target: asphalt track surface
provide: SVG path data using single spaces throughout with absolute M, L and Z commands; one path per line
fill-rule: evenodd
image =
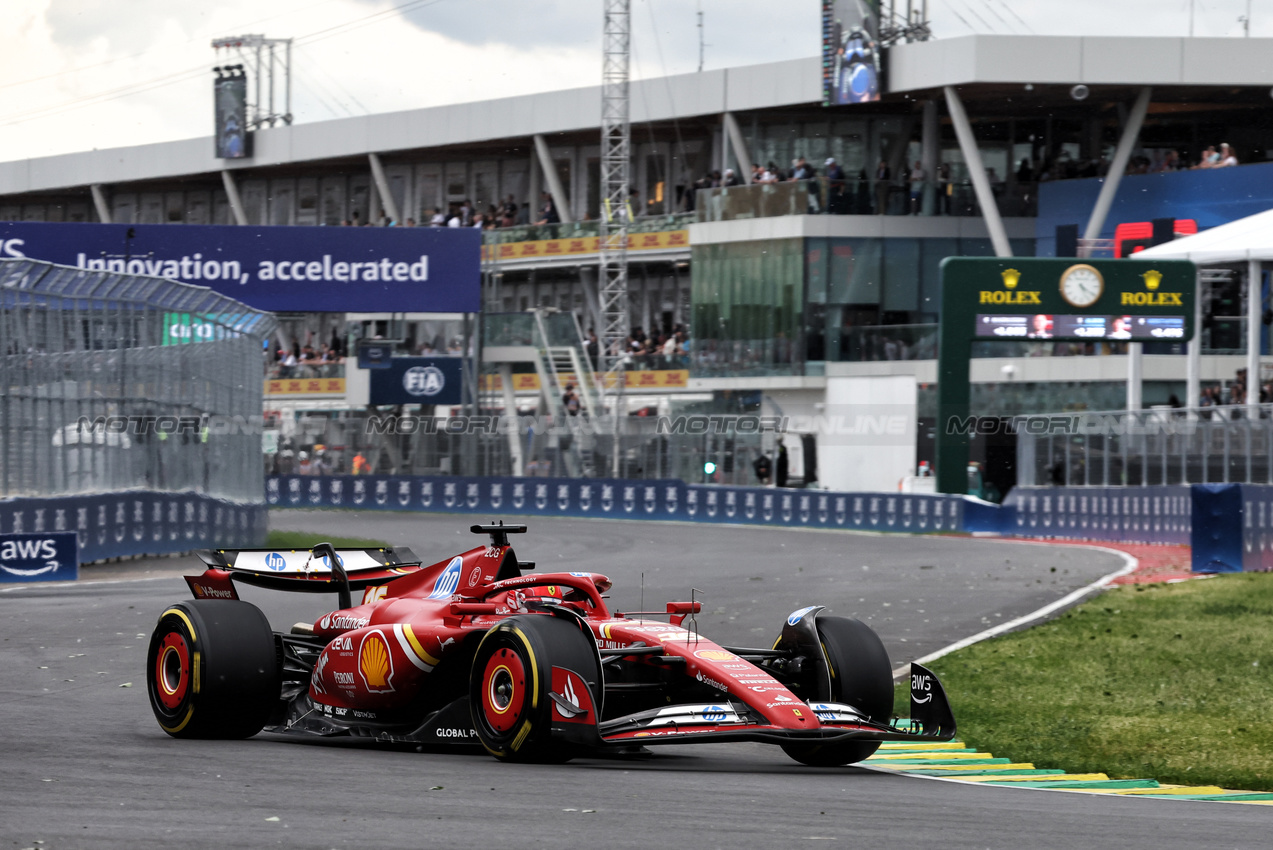
M 302 741 L 268 734 L 242 742 L 177 741 L 160 732 L 147 705 L 143 671 L 146 640 L 165 603 L 189 596 L 178 576 L 198 565 L 165 560 L 88 569 L 78 586 L 27 586 L 0 594 L 0 848 L 127 847 L 610 847 L 781 848 L 826 841 L 861 847 L 1003 848 L 1096 846 L 1126 848 L 1267 846 L 1269 813 L 1264 807 L 1119 798 L 938 782 L 855 768 L 818 769 L 799 766 L 774 747 L 745 744 L 661 748 L 650 757 L 622 760 L 584 759 L 560 766 L 505 765 L 480 755 L 398 749 L 354 741 Z M 906 660 L 1048 602 L 1121 566 L 1120 558 L 1090 550 L 964 539 L 535 519 L 518 553 L 547 568 L 594 569 L 617 579 L 611 603 L 620 610 L 640 604 L 639 576 L 644 570 L 647 608 L 702 588 L 707 609 L 700 630 L 723 642 L 764 643 L 791 609 L 814 603 L 866 619 L 881 633 L 896 662 Z M 478 539 L 454 530 L 469 520 L 443 516 L 288 512 L 272 516 L 276 525 L 331 534 L 361 534 L 410 545 L 423 557 L 441 559 Z M 322 614 L 325 598 L 247 590 L 278 628 Z

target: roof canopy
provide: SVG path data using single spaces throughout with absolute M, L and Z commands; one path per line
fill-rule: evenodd
M 1273 261 L 1273 209 L 1209 229 L 1197 234 L 1149 248 L 1134 255 L 1135 259 L 1187 259 L 1201 265 L 1240 262 L 1252 260 Z

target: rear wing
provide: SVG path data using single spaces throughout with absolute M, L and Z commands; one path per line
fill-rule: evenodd
M 340 593 L 343 601 L 350 591 L 389 581 L 422 569 L 422 561 L 407 547 L 398 547 L 336 550 L 328 544 L 319 544 L 309 549 L 222 549 L 198 550 L 197 555 L 209 569 L 202 578 L 216 580 L 231 579 L 266 588 L 292 591 Z M 332 555 L 336 562 L 333 570 Z

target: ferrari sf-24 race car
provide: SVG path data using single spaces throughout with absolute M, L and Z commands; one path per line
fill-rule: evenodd
M 825 615 L 819 605 L 792 612 L 771 648 L 721 646 L 696 633 L 700 602 L 668 602 L 665 614 L 610 612 L 603 596 L 612 582 L 592 572 L 526 574 L 535 564 L 518 560 L 508 539 L 525 525 L 472 525 L 491 542 L 427 567 L 407 548 L 336 550 L 328 543 L 297 551 L 215 550 L 200 552 L 207 571 L 186 579 L 195 599 L 175 603 L 162 613 L 149 645 L 147 675 L 150 703 L 162 729 L 176 738 L 246 738 L 261 731 L 310 736 L 350 735 L 403 744 L 479 746 L 503 761 L 564 761 L 577 755 L 638 751 L 646 745 L 747 740 L 774 743 L 804 765 L 829 766 L 862 761 L 886 741 L 950 741 L 957 728 L 943 688 L 931 670 L 911 664 L 909 720 L 894 720 L 892 668 L 879 636 L 859 620 Z M 338 593 L 340 609 L 276 633 L 259 608 L 238 598 L 235 582 L 284 590 Z

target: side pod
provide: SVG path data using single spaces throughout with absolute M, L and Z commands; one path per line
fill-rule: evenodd
M 944 689 L 937 676 L 930 670 L 918 664 L 912 663 L 910 675 L 911 720 L 920 722 L 924 737 L 954 738 L 956 730 L 956 722 Z

